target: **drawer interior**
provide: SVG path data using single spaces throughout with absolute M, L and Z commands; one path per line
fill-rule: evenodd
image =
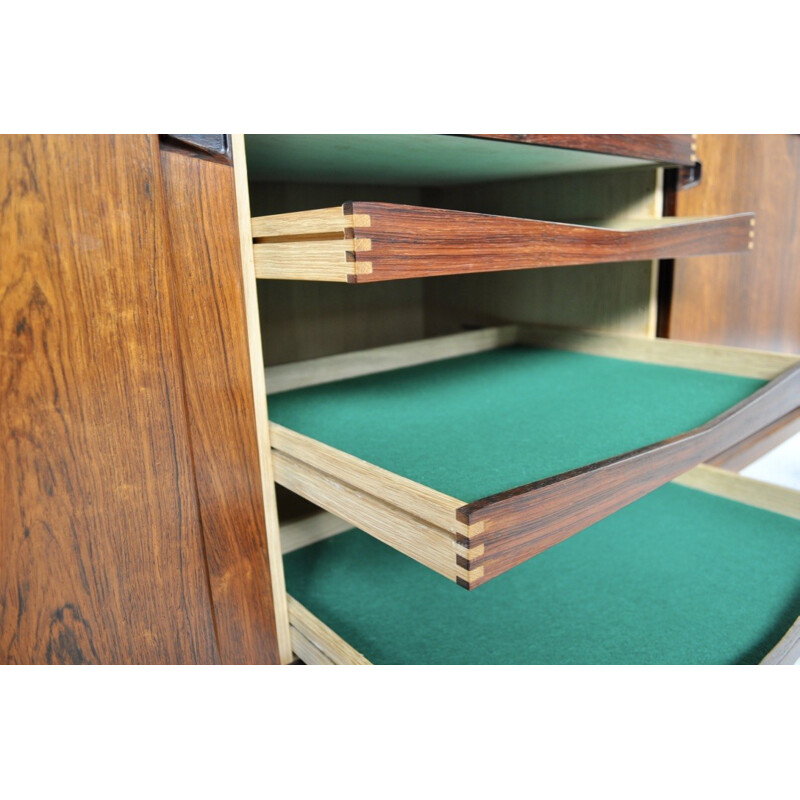
M 751 394 L 781 370 L 771 368 L 718 376 L 682 393 L 674 381 L 653 378 L 649 397 L 628 391 L 620 379 L 624 401 L 615 403 L 613 377 L 576 388 L 588 402 L 584 408 L 551 402 L 549 408 L 539 407 L 538 395 L 517 392 L 510 381 L 520 420 L 564 413 L 566 432 L 545 423 L 539 431 L 526 430 L 526 447 L 520 447 L 513 419 L 506 423 L 506 439 L 484 423 L 501 404 L 479 380 L 475 389 L 443 391 L 454 370 L 447 362 L 422 366 L 411 403 L 394 399 L 395 411 L 370 407 L 367 396 L 389 401 L 399 372 L 368 377 L 356 368 L 350 386 L 361 380 L 367 388 L 361 399 L 346 391 L 326 404 L 319 400 L 334 387 L 310 386 L 291 394 L 273 393 L 268 404 L 276 475 L 284 475 L 298 452 L 285 449 L 286 437 L 294 432 L 280 424 L 306 405 L 314 421 L 331 426 L 319 436 L 348 432 L 337 444 L 346 455 L 353 451 L 348 436 L 355 434 L 368 449 L 362 451 L 366 472 L 398 470 L 397 479 L 409 483 L 415 504 L 406 503 L 407 496 L 364 489 L 375 476 L 367 473 L 366 485 L 352 483 L 346 470 L 315 474 L 312 465 L 291 488 L 278 491 L 282 529 L 295 523 L 307 533 L 303 517 L 312 511 L 305 499 L 367 529 L 341 511 L 349 502 L 362 510 L 365 518 L 405 541 L 400 550 L 416 558 L 421 531 L 424 549 L 432 542 L 459 570 L 470 570 L 482 545 L 468 546 L 465 558 L 462 521 L 451 522 L 462 503 L 481 503 L 492 490 L 502 490 L 688 430 Z M 549 231 L 583 236 L 588 226 L 615 237 L 620 232 L 670 237 L 677 233 L 662 219 L 664 174 L 659 165 L 688 164 L 697 160 L 688 140 L 686 159 L 525 146 L 467 136 L 247 136 L 249 192 L 252 218 L 313 212 L 346 203 L 389 204 L 568 224 Z M 600 263 L 589 268 L 565 255 L 557 269 L 528 269 L 433 277 L 434 271 L 386 275 L 405 279 L 354 287 L 311 279 L 257 281 L 267 386 L 286 388 L 284 369 L 325 373 L 327 357 L 356 358 L 366 349 L 420 342 L 433 351 L 439 347 L 439 336 L 454 334 L 482 336 L 489 326 L 529 323 L 583 328 L 644 338 L 654 336 L 657 322 L 658 257 L 670 257 L 667 250 L 632 248 L 627 263 Z M 496 581 L 468 594 L 372 538 L 360 547 L 387 553 L 386 570 L 398 581 L 385 583 L 401 605 L 403 596 L 417 592 L 410 569 L 466 603 L 460 614 L 475 608 L 470 598 L 490 589 Z M 322 553 L 363 534 L 346 533 L 287 555 L 288 590 L 339 631 L 336 614 L 331 618 L 316 603 L 313 593 L 297 587 L 295 564 L 306 558 L 323 565 Z M 503 575 L 497 583 L 519 574 L 512 583 L 524 604 L 530 587 L 518 583 L 531 566 L 638 506 L 637 503 Z M 537 354 L 566 366 L 569 377 L 587 368 L 576 363 L 598 355 L 614 360 L 614 353 Z M 362 558 L 353 550 L 338 563 L 331 559 L 329 569 L 338 571 L 341 593 L 350 593 L 347 560 Z M 425 420 L 424 408 L 436 408 L 439 421 L 431 417 L 432 427 L 405 430 L 405 438 L 391 440 L 399 432 L 403 437 L 405 413 L 417 423 Z M 412 453 L 400 446 L 424 438 L 426 446 L 404 465 L 383 461 Z M 737 249 L 752 248 L 753 231 L 736 229 Z M 559 378 L 548 379 L 541 365 L 528 366 L 527 373 L 541 373 L 548 394 Z M 491 372 L 488 353 L 473 356 L 475 370 Z M 304 632 L 311 653 L 315 622 L 309 613 Z M 652 410 L 665 411 L 654 426 L 640 425 Z M 446 483 L 490 477 L 485 487 Z M 547 657 L 528 653 L 520 663 L 547 663 Z M 408 663 L 426 663 L 425 655 L 406 653 Z M 495 452 L 481 456 L 482 441 L 492 441 Z M 571 449 L 571 439 L 598 452 Z M 695 365 L 668 362 L 678 373 Z M 308 241 L 320 240 L 330 232 L 313 232 Z M 322 485 L 334 507 L 315 492 Z M 314 493 L 303 492 L 303 480 L 314 484 Z M 433 609 L 437 602 L 432 594 L 422 604 Z M 727 370 L 703 366 L 704 374 Z M 468 403 L 477 399 L 484 406 L 477 410 Z M 501 335 L 495 346 L 512 343 Z M 653 572 L 649 580 L 657 587 L 659 576 Z M 450 624 L 429 620 L 438 629 Z
M 762 428 L 795 407 L 800 387 L 800 370 L 792 357 L 664 341 L 652 342 L 571 331 L 508 326 L 411 346 L 405 345 L 318 360 L 273 371 L 282 387 L 307 386 L 271 395 L 271 434 L 276 481 L 468 589 L 473 589 L 537 555 Z M 522 339 L 551 346 L 507 347 L 436 361 L 436 351 L 456 347 L 462 340 L 471 348 L 492 346 L 492 334 L 498 344 Z M 427 361 L 394 371 L 403 356 Z M 351 378 L 335 381 L 337 369 Z M 358 369 L 384 370 L 360 375 Z
M 270 418 L 274 422 L 467 503 L 524 484 L 558 474 L 675 436 L 702 424 L 759 389 L 764 380 L 625 360 L 562 350 L 515 346 L 306 388 L 270 396 Z
M 468 594 L 368 535 L 353 529 L 285 556 L 287 591 L 374 664 L 757 664 L 783 635 L 800 613 L 800 522 L 796 519 L 671 483 L 510 572 Z

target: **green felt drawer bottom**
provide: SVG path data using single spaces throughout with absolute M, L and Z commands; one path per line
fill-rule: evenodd
M 375 664 L 714 664 L 759 663 L 800 614 L 800 521 L 675 485 L 667 485 L 579 534 L 470 593 L 360 531 L 350 531 L 285 556 L 287 591 Z
M 297 390 L 270 396 L 269 411 L 271 421 L 467 503 L 679 435 L 710 420 L 765 385 L 762 380 L 556 350 L 511 347 Z

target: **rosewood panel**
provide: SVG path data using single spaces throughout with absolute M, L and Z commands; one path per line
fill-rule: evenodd
M 158 142 L 155 136 L 0 137 L 0 442 L 0 662 L 11 663 L 212 663 L 218 661 L 183 392 L 173 304 L 173 274 L 162 198 Z
M 364 274 L 359 267 L 351 282 L 526 268 L 646 260 L 667 254 L 678 255 L 741 251 L 748 249 L 753 217 L 748 214 L 660 225 L 655 222 L 640 229 L 625 230 L 377 203 L 345 204 L 345 214 L 370 217 L 370 226 L 353 225 L 354 240 L 369 240 L 371 249 L 353 254 L 356 264 L 371 263 L 371 272 Z
M 266 536 L 264 506 L 251 379 L 233 168 L 226 165 L 164 149 L 162 153 L 166 207 L 169 221 L 176 317 L 184 373 L 186 405 L 220 656 L 225 663 L 279 663 L 279 657 Z
M 758 223 L 757 246 L 752 254 L 703 257 L 689 262 L 679 258 L 675 264 L 667 335 L 674 338 L 795 353 L 800 353 L 800 168 L 800 136 L 793 134 L 774 135 L 702 135 L 699 139 L 699 151 L 704 167 L 703 181 L 696 187 L 675 194 L 675 213 L 681 215 L 727 214 L 745 210 L 755 212 Z

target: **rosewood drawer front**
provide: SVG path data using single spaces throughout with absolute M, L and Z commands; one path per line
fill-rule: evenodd
M 496 271 L 671 258 L 746 251 L 754 246 L 755 216 L 747 213 L 721 217 L 681 219 L 677 218 L 630 220 L 612 227 L 587 224 L 573 224 L 383 203 L 354 202 L 331 208 L 253 218 L 252 223 L 256 277 L 261 278 L 347 282 L 354 283 Z
M 794 358 L 723 348 L 534 328 L 505 328 L 390 348 L 381 367 L 381 351 L 363 353 L 360 378 L 358 354 L 269 370 L 267 374 L 274 466 L 278 482 L 470 590 L 566 539 L 764 427 L 794 409 L 800 401 L 800 368 Z M 462 338 L 467 355 L 436 362 L 437 351 L 452 356 Z M 534 346 L 503 347 L 511 341 Z

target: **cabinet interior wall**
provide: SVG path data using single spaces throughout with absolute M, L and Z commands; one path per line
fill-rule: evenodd
M 583 327 L 630 334 L 653 335 L 655 327 L 655 264 L 645 261 L 406 280 L 360 286 L 308 281 L 258 281 L 258 294 L 266 366 L 437 336 L 503 320 Z M 312 184 L 258 181 L 249 185 L 252 216 L 290 212 L 337 205 L 347 200 L 389 202 L 560 221 L 607 223 L 662 216 L 661 170 L 649 168 L 442 187 L 421 187 L 353 184 Z

